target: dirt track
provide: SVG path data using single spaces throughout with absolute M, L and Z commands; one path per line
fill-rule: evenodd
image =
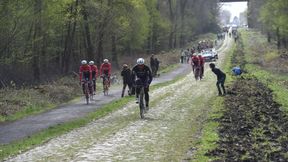
M 121 109 L 101 119 L 95 121 L 82 128 L 77 129 L 57 138 L 53 139 L 47 143 L 8 160 L 6 161 L 102 161 L 180 161 L 186 157 L 186 153 L 191 146 L 191 141 L 195 140 L 210 108 L 207 101 L 216 94 L 215 77 L 206 66 L 205 76 L 204 80 L 196 82 L 191 73 L 179 81 L 168 86 L 151 91 L 151 101 L 150 110 L 146 115 L 146 120 L 141 120 L 139 116 L 139 108 L 133 101 Z M 229 47 L 230 41 L 226 40 L 220 54 L 219 64 L 223 61 L 224 55 L 223 51 Z

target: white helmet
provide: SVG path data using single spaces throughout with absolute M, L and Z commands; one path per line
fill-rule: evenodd
M 94 65 L 94 61 L 90 61 L 89 64 L 90 65 Z
M 143 58 L 138 58 L 137 61 L 138 66 L 139 65 L 143 65 L 145 61 L 144 60 Z
M 81 63 L 82 65 L 86 65 L 87 63 L 87 61 L 86 60 L 82 60 Z
M 103 61 L 104 63 L 108 63 L 110 61 L 108 59 L 104 59 Z

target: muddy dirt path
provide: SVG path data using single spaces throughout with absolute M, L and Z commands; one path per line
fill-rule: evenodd
M 128 103 L 125 107 L 101 119 L 92 122 L 86 126 L 72 131 L 57 138 L 51 140 L 45 144 L 37 147 L 6 161 L 102 161 L 180 161 L 185 158 L 187 150 L 191 147 L 191 141 L 195 140 L 204 121 L 209 107 L 206 102 L 216 94 L 215 77 L 206 66 L 205 75 L 204 80 L 196 82 L 191 72 L 182 79 L 168 86 L 151 91 L 150 111 L 146 114 L 146 119 L 141 120 L 139 116 L 139 110 L 138 105 L 133 102 Z M 225 48 L 221 49 L 219 63 L 220 65 L 224 57 L 224 51 L 229 48 L 231 40 L 226 40 L 224 44 Z

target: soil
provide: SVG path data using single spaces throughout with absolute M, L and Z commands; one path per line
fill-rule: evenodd
M 288 118 L 285 112 L 281 112 L 281 105 L 273 101 L 273 96 L 272 91 L 256 79 L 249 77 L 251 78 L 239 77 L 228 89 L 228 94 L 225 98 L 223 116 L 217 120 L 219 123 L 219 135 L 220 139 L 216 148 L 207 153 L 206 155 L 217 159 L 216 161 L 275 161 L 279 162 L 284 161 L 288 161 Z M 232 59 L 232 64 L 236 64 L 245 66 L 243 49 L 243 43 L 240 41 L 234 54 L 235 55 Z

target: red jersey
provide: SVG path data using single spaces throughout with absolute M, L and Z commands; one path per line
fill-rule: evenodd
M 90 65 L 90 66 L 92 73 L 92 77 L 95 78 L 93 77 L 97 78 L 98 74 L 98 69 L 96 65 Z
M 192 63 L 191 61 L 192 65 L 196 66 L 199 66 L 200 65 L 200 61 L 198 57 L 197 56 L 193 56 L 192 59 Z
M 79 69 L 79 71 L 80 81 L 82 81 L 83 74 L 86 73 L 86 74 L 89 73 L 89 79 L 92 80 L 92 74 L 91 67 L 88 65 L 81 65 Z
M 203 57 L 200 55 L 198 56 L 199 60 L 201 66 L 204 66 L 205 61 Z
M 111 73 L 111 64 L 109 63 L 102 63 L 100 67 L 100 75 L 105 74 L 109 75 L 110 77 Z

